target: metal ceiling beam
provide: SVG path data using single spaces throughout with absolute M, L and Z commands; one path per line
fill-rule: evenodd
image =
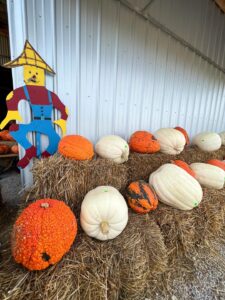
M 184 46 L 211 65 L 225 74 L 225 68 L 224 68 L 219 65 L 209 57 L 203 53 L 187 41 L 181 37 L 176 34 L 149 14 L 144 14 L 142 11 L 135 8 L 131 5 L 129 1 L 125 0 L 117 0 L 132 11 L 136 13 L 143 18 L 148 21 L 156 28 L 159 29 Z M 149 5 L 152 1 L 148 3 L 148 7 L 150 6 Z

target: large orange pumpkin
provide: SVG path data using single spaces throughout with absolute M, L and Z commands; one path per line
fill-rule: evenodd
M 87 139 L 82 136 L 78 135 L 69 135 L 67 136 L 62 138 L 58 146 L 58 152 L 64 156 L 70 159 L 77 160 L 91 160 L 94 155 L 94 148 L 91 142 Z
M 12 235 L 12 254 L 16 262 L 21 264 L 30 270 L 41 270 L 60 261 L 64 254 L 68 252 L 77 234 L 77 224 L 75 216 L 70 209 L 64 202 L 53 199 L 41 199 L 29 205 L 19 216 L 14 225 Z
M 220 160 L 214 159 L 210 159 L 212 160 L 208 160 L 207 163 L 218 167 L 224 170 L 225 172 L 225 162 L 224 162 Z
M 159 151 L 160 149 L 160 145 L 158 141 L 156 139 L 150 132 L 144 131 L 135 131 L 131 136 L 129 141 L 129 145 L 131 150 L 132 151 L 140 153 L 154 153 Z
M 187 163 L 181 160 L 175 160 L 170 162 L 178 166 L 183 169 L 193 177 L 196 178 L 196 176 L 195 172 L 191 169 Z
M 190 140 L 187 132 L 184 128 L 178 126 L 173 129 L 175 129 L 181 132 L 184 136 L 186 141 L 186 145 L 189 145 L 190 144 Z
M 140 180 L 141 181 L 137 181 L 133 182 L 128 186 L 126 195 L 127 195 L 128 204 L 132 210 L 133 210 L 138 213 L 143 214 L 144 214 L 156 209 L 158 205 L 158 200 L 156 195 L 151 189 L 149 185 L 144 181 Z

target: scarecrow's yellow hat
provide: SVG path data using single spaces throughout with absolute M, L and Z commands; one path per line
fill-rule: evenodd
M 55 73 L 52 68 L 48 65 L 36 51 L 29 42 L 30 41 L 26 40 L 23 51 L 20 56 L 19 56 L 15 59 L 9 62 L 4 64 L 3 66 L 7 68 L 12 68 L 25 65 L 35 66 L 43 69 L 51 73 L 55 74 Z

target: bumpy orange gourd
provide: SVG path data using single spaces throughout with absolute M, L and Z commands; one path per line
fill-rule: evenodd
M 193 177 L 196 178 L 196 176 L 195 172 L 191 169 L 187 163 L 181 160 L 175 160 L 170 162 L 178 166 L 183 169 Z
M 0 139 L 6 141 L 14 141 L 13 137 L 11 136 L 8 130 L 4 130 L 0 132 Z
M 149 185 L 144 181 L 140 180 L 141 181 L 137 181 L 133 182 L 128 186 L 126 196 L 127 196 L 128 204 L 132 210 L 133 210 L 138 213 L 143 214 L 147 213 L 152 210 L 156 209 L 158 205 L 158 200 L 156 195 L 151 189 Z
M 132 151 L 140 153 L 154 153 L 159 151 L 160 149 L 160 145 L 158 141 L 156 139 L 150 132 L 144 131 L 135 131 L 131 136 L 129 141 L 129 145 L 131 150 Z
M 184 136 L 186 141 L 186 145 L 189 145 L 190 144 L 190 140 L 187 132 L 184 128 L 178 126 L 173 129 L 175 129 L 181 132 Z
M 64 254 L 68 252 L 77 234 L 77 224 L 75 216 L 70 209 L 64 202 L 52 199 L 41 199 L 29 205 L 19 216 L 14 225 L 12 235 L 12 254 L 16 262 L 21 264 L 30 270 L 42 270 L 60 261 Z
M 10 147 L 9 146 L 4 144 L 0 144 L 0 154 L 6 154 L 10 151 Z
M 94 148 L 91 142 L 87 139 L 82 136 L 78 135 L 69 135 L 67 136 L 62 138 L 58 146 L 58 152 L 63 155 L 63 156 L 73 160 L 91 160 L 94 155 Z
M 225 162 L 224 162 L 220 160 L 214 159 L 210 159 L 212 160 L 208 160 L 207 163 L 218 167 L 224 170 L 225 172 Z
M 19 152 L 19 150 L 18 145 L 15 145 L 11 146 L 11 150 L 10 148 L 11 153 L 18 154 Z

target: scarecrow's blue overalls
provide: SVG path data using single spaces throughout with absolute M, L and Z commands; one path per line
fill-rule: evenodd
M 13 137 L 25 150 L 31 147 L 32 145 L 28 140 L 26 136 L 29 132 L 36 132 L 36 140 L 37 156 L 41 156 L 41 134 L 48 136 L 49 144 L 46 150 L 50 155 L 54 154 L 57 150 L 58 144 L 60 140 L 60 136 L 56 132 L 52 124 L 51 116 L 53 109 L 51 92 L 48 90 L 48 97 L 49 105 L 37 105 L 31 104 L 29 93 L 26 84 L 23 88 L 27 99 L 30 104 L 31 108 L 32 115 L 32 119 L 31 123 L 27 124 L 20 124 L 17 131 L 11 131 L 10 133 Z

